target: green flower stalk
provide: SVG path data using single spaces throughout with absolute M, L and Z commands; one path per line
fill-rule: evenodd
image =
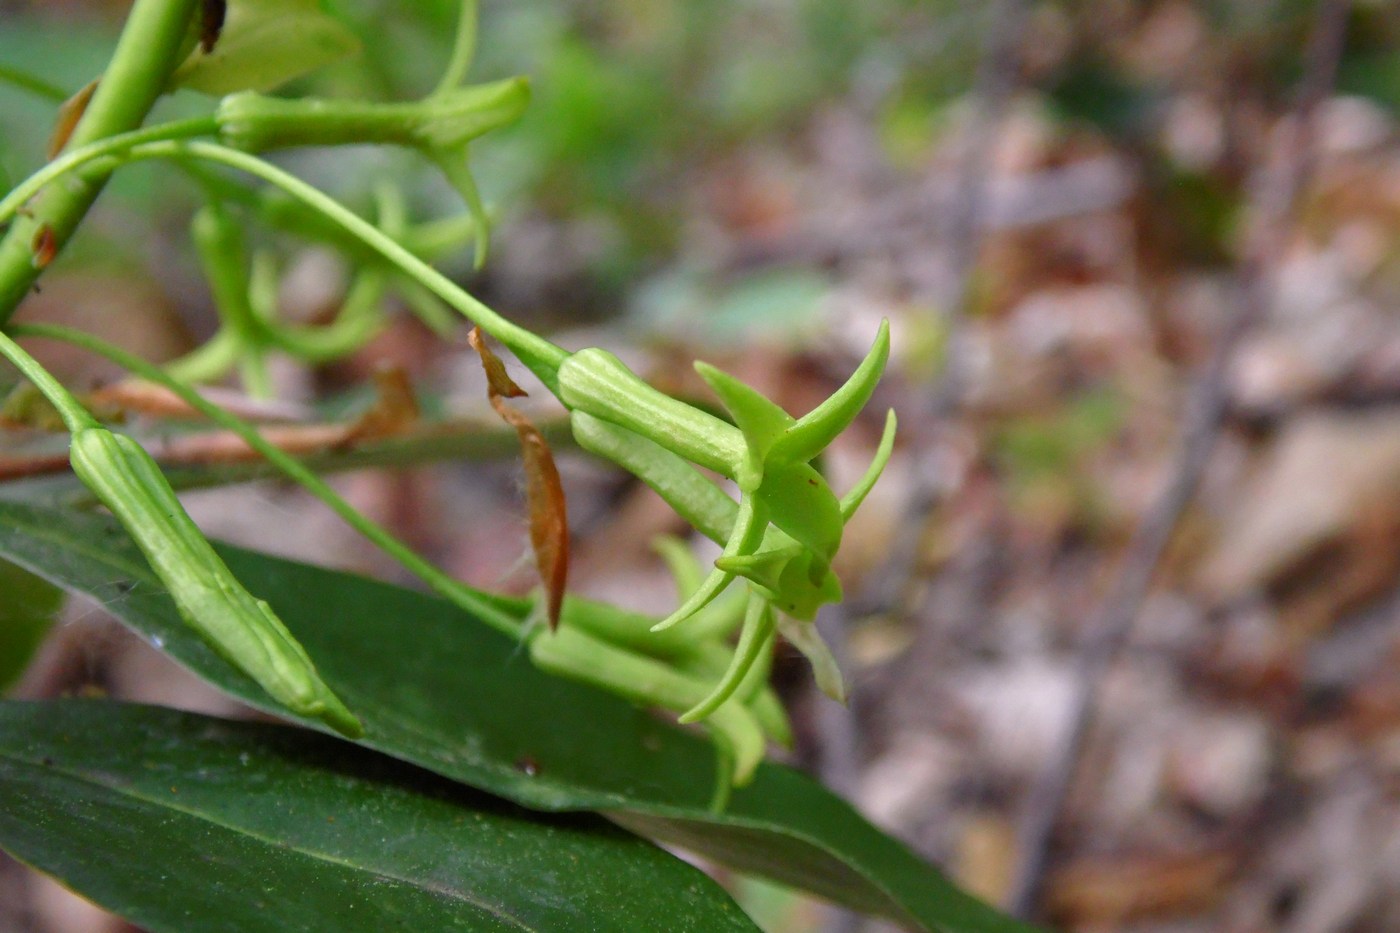
M 100 425 L 57 381 L 9 337 L 0 332 L 0 353 L 24 373 L 60 412 L 71 433 L 70 461 L 75 473 L 132 536 L 172 598 L 182 618 L 219 654 L 260 685 L 271 697 L 296 714 L 318 719 L 349 738 L 362 736 L 363 727 L 318 674 L 310 658 L 265 601 L 254 598 L 233 575 L 185 511 L 155 462 L 139 444 Z
M 387 103 L 306 98 L 284 99 L 249 91 L 224 97 L 215 115 L 220 140 L 237 149 L 251 153 L 305 146 L 330 146 L 362 143 L 395 145 L 417 150 L 435 164 L 463 199 L 476 225 L 476 266 L 484 263 L 489 219 L 468 164 L 469 143 L 488 132 L 517 121 L 529 103 L 529 80 L 519 76 L 490 83 L 463 87 L 441 87 L 420 101 Z M 463 18 L 474 18 L 474 9 L 466 10 Z M 470 42 L 474 32 L 462 39 Z M 451 75 L 459 63 L 454 59 Z
M 249 153 L 307 146 L 333 146 L 351 144 L 389 144 L 430 152 L 462 152 L 468 143 L 490 131 L 517 121 L 526 109 L 530 95 L 528 78 L 514 77 L 486 84 L 461 87 L 417 101 L 388 103 L 314 98 L 280 98 L 249 91 L 223 97 L 215 115 L 222 141 Z

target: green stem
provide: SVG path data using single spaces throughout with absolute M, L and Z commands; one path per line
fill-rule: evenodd
M 511 350 L 553 393 L 558 394 L 557 369 L 568 355 L 565 350 L 500 316 L 376 227 L 309 184 L 259 158 L 215 143 L 176 141 L 217 131 L 213 118 L 198 118 L 125 134 L 64 155 L 25 180 L 0 201 L 0 223 L 15 215 L 25 203 L 64 175 L 75 173 L 84 165 L 107 157 L 117 162 L 151 159 L 175 159 L 194 158 L 224 164 L 272 183 L 320 215 L 332 221 L 397 268 L 407 277 L 436 295 Z
M 509 321 L 469 294 L 367 221 L 350 211 L 334 199 L 293 175 L 257 157 L 215 143 L 162 141 L 134 146 L 121 156 L 128 161 L 151 159 L 198 159 L 223 164 L 255 176 L 279 187 L 314 210 L 336 223 L 398 268 L 405 275 L 421 284 L 505 346 L 554 393 L 558 394 L 558 368 L 568 356 L 568 352 L 536 334 Z M 6 202 L 0 202 L 0 222 L 4 219 Z
M 461 84 L 469 71 L 474 55 L 476 44 L 478 15 L 477 0 L 464 0 L 458 21 L 450 61 L 432 95 L 441 95 L 449 92 Z
M 162 386 L 217 425 L 235 434 L 288 477 L 319 498 L 349 525 L 426 583 L 441 596 L 509 637 L 519 637 L 521 630 L 520 621 L 498 608 L 492 599 L 471 589 L 427 562 L 385 529 L 356 510 L 318 476 L 293 457 L 265 440 L 255 428 L 209 401 L 196 391 L 168 375 L 153 364 L 87 333 L 53 325 L 20 325 L 10 329 L 13 334 L 55 339 L 73 344 L 109 359 L 143 379 Z
M 0 83 L 4 83 L 60 104 L 66 101 L 70 96 L 67 92 L 35 75 L 20 69 L 0 63 Z
M 138 128 L 163 91 L 178 62 L 197 0 L 136 0 L 107 68 L 92 99 L 69 139 L 68 148 L 76 149 L 106 137 Z M 29 214 L 15 223 L 0 243 L 0 325 L 5 324 L 42 271 L 33 261 L 32 246 L 36 233 L 44 227 L 51 231 L 56 246 L 62 249 L 101 191 L 107 176 L 101 173 L 76 184 L 52 187 L 31 208 Z
M 0 331 L 0 354 L 10 361 L 44 396 L 58 411 L 71 434 L 85 428 L 99 427 L 99 424 L 65 387 L 61 384 L 35 359 L 4 333 Z
M 79 148 L 72 148 L 31 175 L 0 199 L 0 225 L 15 216 L 24 205 L 62 176 L 75 173 L 79 168 L 107 157 L 114 157 L 111 166 L 102 166 L 101 174 L 105 174 L 121 164 L 120 155 L 135 145 L 152 142 L 217 134 L 218 122 L 211 116 L 162 124 L 115 135 Z

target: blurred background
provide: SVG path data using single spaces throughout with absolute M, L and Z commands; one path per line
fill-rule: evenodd
M 1058 930 L 1148 933 L 1400 932 L 1400 39 L 1400 6 L 1380 0 L 1330 4 L 1299 0 L 861 0 L 485 0 L 474 80 L 529 74 L 535 99 L 524 119 L 473 147 L 478 180 L 498 219 L 486 268 L 475 274 L 466 248 L 439 263 L 490 305 L 571 347 L 608 346 L 668 392 L 704 396 L 688 364 L 699 357 L 737 374 L 798 414 L 826 396 L 862 355 L 882 317 L 893 325 L 894 362 L 867 416 L 835 445 L 824 466 L 839 491 L 869 462 L 885 406 L 901 413 L 901 438 L 887 473 L 850 529 L 837 564 L 850 601 L 820 621 L 844 652 L 854 698 L 847 712 L 819 697 L 799 656 L 784 653 L 775 671 L 800 736 L 788 760 L 821 774 L 871 818 L 994 903 L 1013 903 Z M 475 357 L 406 314 L 356 357 L 319 370 L 274 366 L 279 401 L 327 417 L 362 405 L 373 372 L 388 360 L 413 379 L 426 415 L 458 433 L 451 458 L 337 475 L 340 490 L 463 580 L 520 591 L 531 587 L 519 476 L 511 445 L 473 443 L 473 431 L 494 430 Z M 125 169 L 22 314 L 83 326 L 161 360 L 188 351 L 216 325 L 186 230 L 200 191 L 167 168 Z M 574 589 L 659 612 L 675 599 L 651 537 L 686 530 L 651 492 L 585 457 L 561 450 L 575 538 Z M 228 714 L 235 710 L 88 604 L 70 604 L 11 693 L 28 697 L 95 692 Z M 406 99 L 430 90 L 447 55 L 457 3 L 331 0 L 364 41 L 362 55 L 289 85 L 285 92 Z M 397 572 L 317 505 L 281 484 L 264 482 L 191 492 L 190 510 L 211 534 L 295 557 L 398 579 Z M 74 91 L 102 70 L 126 3 L 0 1 L 0 60 Z M 412 154 L 354 149 L 289 153 L 278 161 L 361 210 L 379 178 L 401 180 L 415 218 L 455 213 L 455 195 Z M 0 930 L 60 932 L 125 928 L 47 881 L 0 860 Z M 262 230 L 282 260 L 281 308 L 311 321 L 337 307 L 352 269 L 330 248 Z M 6 187 L 41 163 L 55 106 L 0 85 L 0 178 Z M 742 903 L 768 931 L 883 930 L 771 885 L 726 877 Z M 51 442 L 21 430 L 0 432 L 0 453 L 28 464 Z M 85 359 L 45 358 L 79 387 L 112 377 Z M 209 101 L 182 91 L 157 116 L 207 112 Z M 31 495 L 47 487 L 20 468 L 0 495 Z

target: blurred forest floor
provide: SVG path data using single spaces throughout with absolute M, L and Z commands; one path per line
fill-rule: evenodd
M 1320 9 L 1304 2 L 935 2 L 538 0 L 484 4 L 482 73 L 531 73 L 537 104 L 520 126 L 480 148 L 480 181 L 502 215 L 485 271 L 473 278 L 463 256 L 453 270 L 497 310 L 547 329 L 565 346 L 607 345 L 668 391 L 704 396 L 688 364 L 699 357 L 729 370 L 798 413 L 825 397 L 861 356 L 882 316 L 892 321 L 895 361 L 866 417 L 835 446 L 825 466 L 839 491 L 869 462 L 886 405 L 901 413 L 901 436 L 889 469 L 849 531 L 837 564 L 851 603 L 821 621 L 844 636 L 853 701 L 847 714 L 818 697 L 800 656 L 783 654 L 776 672 L 800 733 L 792 761 L 822 773 L 872 818 L 993 902 L 1006 903 L 1026 854 L 1031 789 L 1057 766 L 1087 685 L 1096 692 L 1068 795 L 1055 817 L 1035 916 L 1060 930 L 1147 933 L 1375 933 L 1400 930 L 1400 99 L 1400 8 L 1374 0 L 1351 7 L 1336 76 L 1324 80 L 1305 135 L 1295 110 Z M 86 326 L 161 358 L 180 352 L 213 321 L 181 228 L 194 194 L 139 171 L 108 195 L 89 238 L 58 263 L 24 313 Z M 517 467 L 509 457 L 342 474 L 339 488 L 450 571 L 478 585 L 530 588 Z M 675 599 L 651 538 L 686 530 L 651 492 L 572 452 L 563 461 L 576 544 L 572 586 L 638 608 L 665 612 Z M 17 691 L 25 697 L 86 690 L 225 713 L 232 708 L 87 605 L 72 605 Z M 280 398 L 345 410 L 386 359 L 406 369 L 431 413 L 490 419 L 483 383 L 465 342 L 444 343 L 407 316 L 361 355 L 322 372 L 277 369 Z M 1176 478 L 1195 386 L 1243 313 L 1198 491 L 1180 513 L 1120 652 L 1086 685 L 1083 652 L 1100 640 L 1105 601 L 1142 553 L 1133 536 Z M 277 483 L 191 492 L 190 510 L 211 534 L 301 558 L 396 578 L 396 572 L 313 502 Z M 454 5 L 438 1 L 411 13 L 348 0 L 334 4 L 373 36 L 358 70 L 334 69 L 311 86 L 403 97 L 430 84 Z M 49 78 L 75 88 L 92 76 L 122 5 L 0 4 L 0 59 L 24 66 L 53 42 L 59 16 L 80 18 Z M 9 863 L 0 867 L 0 929 L 47 931 L 120 928 Z M 443 203 L 427 174 L 404 159 L 340 153 L 289 157 L 291 168 L 354 203 L 381 173 L 410 173 L 419 207 Z M 283 308 L 311 319 L 337 303 L 348 270 L 326 251 L 290 244 Z M 771 931 L 862 928 L 786 891 L 735 879 L 742 902 Z M 52 114 L 0 87 L 0 164 L 14 179 L 33 163 Z M 1282 170 L 1312 168 L 1284 210 L 1269 207 Z M 57 370 L 94 383 L 104 375 L 51 356 Z

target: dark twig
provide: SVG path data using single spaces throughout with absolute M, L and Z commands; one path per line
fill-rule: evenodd
M 1118 578 L 1104 603 L 1079 656 L 1068 730 L 1055 756 L 1030 791 L 1019 830 L 1019 862 L 1007 905 L 1012 914 L 1025 918 L 1035 910 L 1048 859 L 1051 837 L 1079 761 L 1080 753 L 1091 724 L 1098 684 L 1130 633 L 1162 555 L 1182 513 L 1196 491 L 1226 411 L 1230 366 L 1243 337 L 1269 311 L 1276 287 L 1274 276 L 1281 261 L 1298 198 L 1311 176 L 1315 161 L 1313 113 L 1333 84 L 1350 4 L 1347 0 L 1322 0 L 1308 51 L 1306 71 L 1298 91 L 1292 144 L 1275 170 L 1262 172 L 1256 192 L 1257 220 L 1239 275 L 1234 311 L 1188 401 L 1180 446 L 1168 483 L 1129 542 Z

